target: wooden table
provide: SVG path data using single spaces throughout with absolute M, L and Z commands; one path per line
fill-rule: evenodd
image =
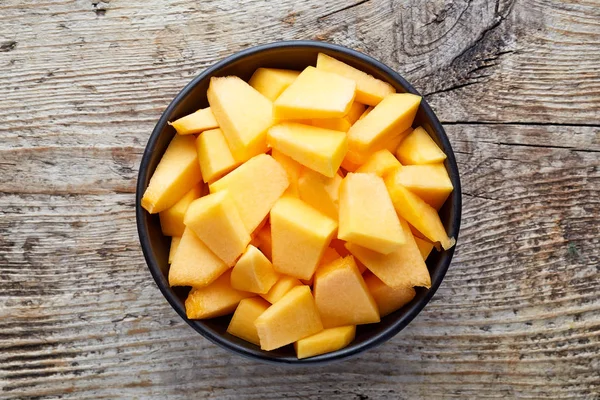
M 172 0 L 39 1 L 0 0 L 0 398 L 143 398 L 279 399 L 284 398 L 363 399 L 474 398 L 600 398 L 600 0 L 430 0 L 296 1 Z M 205 340 L 183 322 L 160 294 L 146 267 L 138 242 L 134 213 L 134 192 L 138 167 L 145 144 L 158 117 L 178 91 L 199 72 L 224 57 L 249 46 L 284 39 L 316 39 L 337 43 L 368 53 L 396 69 L 423 93 L 443 122 L 456 153 L 462 177 L 464 203 L 462 229 L 454 262 L 434 299 L 410 326 L 388 343 L 347 362 L 312 369 L 271 367 L 232 355 Z

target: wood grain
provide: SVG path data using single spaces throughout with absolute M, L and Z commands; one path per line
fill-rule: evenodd
M 300 398 L 348 399 L 483 398 L 600 398 L 600 120 L 600 4 L 597 0 L 399 1 L 230 1 L 47 1 L 31 3 L 0 1 L 0 323 L 0 398 L 180 398 L 259 399 Z M 156 120 L 172 98 L 197 73 L 223 57 L 248 46 L 281 39 L 323 39 L 362 50 L 396 68 L 423 93 L 443 121 L 457 156 L 463 185 L 463 222 L 455 259 L 437 295 L 412 324 L 391 341 L 352 360 L 317 368 L 284 369 L 259 364 L 230 354 L 201 338 L 176 315 L 156 288 L 139 249 L 134 214 L 134 187 L 141 154 Z

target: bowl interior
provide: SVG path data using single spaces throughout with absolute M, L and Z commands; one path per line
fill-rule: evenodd
M 316 65 L 317 53 L 323 52 L 391 84 L 400 92 L 418 93 L 399 75 L 381 63 L 361 53 L 339 46 L 318 42 L 280 42 L 248 49 L 230 57 L 203 72 L 179 93 L 161 117 L 152 134 L 143 157 L 138 180 L 136 209 L 139 233 L 143 251 L 150 270 L 160 289 L 174 309 L 196 330 L 210 340 L 244 356 L 271 362 L 309 364 L 336 360 L 351 356 L 383 342 L 397 333 L 414 318 L 431 298 L 440 284 L 452 258 L 454 248 L 440 253 L 434 249 L 426 261 L 431 275 L 432 287 L 428 290 L 419 288 L 413 301 L 401 309 L 383 318 L 381 323 L 359 326 L 353 343 L 348 347 L 339 351 L 298 361 L 291 345 L 275 351 L 266 352 L 251 344 L 226 333 L 229 317 L 200 321 L 188 320 L 185 315 L 184 300 L 190 288 L 171 288 L 168 284 L 168 256 L 170 239 L 162 235 L 158 215 L 151 215 L 141 208 L 140 200 L 159 161 L 176 131 L 166 123 L 209 105 L 206 96 L 210 77 L 236 75 L 247 81 L 258 67 L 269 67 L 301 70 L 309 65 Z M 457 237 L 460 223 L 461 201 L 460 184 L 457 167 L 450 144 L 439 122 L 423 99 L 413 126 L 423 126 L 448 156 L 445 164 L 455 189 L 440 211 L 442 222 L 451 236 Z

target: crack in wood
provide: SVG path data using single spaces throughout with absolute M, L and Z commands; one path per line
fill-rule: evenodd
M 462 194 L 468 197 L 469 197 L 481 199 L 489 201 L 500 201 L 500 199 L 489 197 L 479 194 L 474 194 L 466 192 L 463 189 Z
M 511 146 L 530 147 L 539 148 L 558 149 L 562 149 L 574 151 L 596 152 L 600 153 L 600 149 L 596 150 L 597 149 L 582 149 L 574 147 L 568 146 L 549 145 L 545 144 L 538 144 L 522 143 L 496 142 L 496 144 L 501 145 Z
M 10 40 L 12 41 L 6 41 L 1 43 L 0 46 L 0 52 L 9 52 L 15 49 L 18 42 L 14 40 Z
M 351 9 L 357 7 L 361 5 L 369 2 L 371 0 L 363 0 L 356 3 L 347 6 L 342 8 L 328 13 L 321 16 L 317 18 L 317 21 L 320 22 L 325 19 L 331 16 Z
M 497 0 L 495 10 L 495 21 L 489 27 L 485 28 L 474 42 L 451 60 L 450 65 L 454 64 L 458 60 L 481 44 L 489 33 L 490 33 L 500 26 L 507 18 L 512 11 L 512 8 L 515 2 L 512 2 L 506 14 L 505 15 L 499 14 L 499 0 Z
M 518 121 L 471 121 L 461 120 L 447 121 L 441 120 L 440 122 L 445 125 L 494 125 L 535 126 L 575 127 L 600 128 L 599 124 L 571 123 L 534 122 Z
M 482 82 L 480 81 L 470 81 L 463 83 L 454 85 L 447 88 L 442 89 L 430 92 L 423 95 L 425 97 L 426 97 L 441 93 L 453 91 L 462 88 L 480 83 Z
M 108 2 L 108 0 L 104 0 L 106 1 L 93 1 L 92 4 L 93 10 L 96 15 L 100 17 L 105 15 L 107 11 L 107 7 L 106 6 Z

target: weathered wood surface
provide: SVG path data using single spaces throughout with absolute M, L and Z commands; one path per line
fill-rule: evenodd
M 0 0 L 0 398 L 223 398 L 227 399 L 330 398 L 600 398 L 600 32 L 600 0 L 398 1 L 185 1 L 36 1 Z M 197 73 L 223 57 L 248 46 L 283 39 L 315 39 L 331 41 L 365 51 L 397 69 L 423 93 L 443 121 L 457 155 L 464 188 L 463 226 L 453 266 L 432 302 L 406 330 L 386 344 L 352 360 L 320 368 L 283 370 L 236 357 L 207 342 L 180 320 L 161 295 L 148 273 L 138 243 L 134 215 L 134 185 L 142 151 L 155 122 L 172 97 Z

